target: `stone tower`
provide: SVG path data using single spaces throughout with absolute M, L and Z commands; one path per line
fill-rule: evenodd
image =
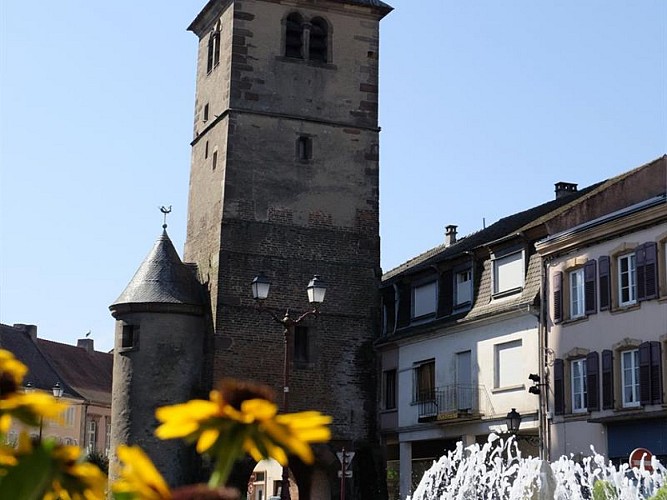
M 288 307 L 299 313 L 308 308 L 305 289 L 313 274 L 320 274 L 329 285 L 321 316 L 298 329 L 292 347 L 290 410 L 316 409 L 333 416 L 334 442 L 320 451 L 317 472 L 300 471 L 298 464 L 291 465 L 299 486 L 300 499 L 339 497 L 335 452 L 344 447 L 357 453 L 351 468 L 358 467 L 347 497 L 373 499 L 380 490 L 376 444 L 376 369 L 372 345 L 379 321 L 377 293 L 380 275 L 378 200 L 378 70 L 379 22 L 392 8 L 378 0 L 210 0 L 188 28 L 199 37 L 194 126 L 185 260 L 197 264 L 200 280 L 207 285 L 210 296 L 213 336 L 209 345 L 213 379 L 232 376 L 268 383 L 282 393 L 282 331 L 269 316 L 257 313 L 250 289 L 251 280 L 262 271 L 273 281 L 266 307 L 281 315 Z
M 115 450 L 119 444 L 140 445 L 148 454 L 171 485 L 188 484 L 197 473 L 191 468 L 196 464 L 192 451 L 176 440 L 160 441 L 153 434 L 156 427 L 155 411 L 157 407 L 187 401 L 202 390 L 201 371 L 205 333 L 207 324 L 202 290 L 192 270 L 182 263 L 165 230 L 124 291 L 109 308 L 116 321 L 114 352 L 112 399 L 112 422 L 110 471 L 111 479 L 116 479 L 118 465 Z

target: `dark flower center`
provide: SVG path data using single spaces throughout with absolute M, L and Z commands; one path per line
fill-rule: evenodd
M 4 399 L 8 396 L 16 392 L 18 388 L 13 377 L 8 373 L 0 373 L 0 399 Z
M 275 393 L 267 386 L 250 382 L 242 381 L 234 379 L 223 379 L 218 383 L 218 388 L 222 395 L 224 401 L 240 412 L 242 402 L 247 400 L 256 399 L 262 399 L 275 402 Z

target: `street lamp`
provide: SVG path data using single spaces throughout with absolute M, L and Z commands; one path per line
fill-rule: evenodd
M 296 319 L 291 319 L 289 308 L 282 318 L 270 310 L 262 308 L 262 301 L 268 298 L 271 282 L 262 272 L 253 279 L 251 286 L 253 297 L 257 304 L 259 311 L 267 312 L 277 322 L 283 326 L 284 344 L 284 365 L 283 376 L 284 380 L 283 395 L 283 412 L 287 413 L 289 409 L 289 375 L 290 363 L 289 340 L 294 337 L 295 328 L 304 320 L 311 316 L 317 317 L 319 313 L 318 307 L 324 300 L 326 292 L 326 284 L 319 275 L 314 275 L 306 287 L 309 303 L 313 304 L 313 309 L 302 314 Z M 281 492 L 281 500 L 290 500 L 289 481 L 289 470 L 286 464 L 283 468 Z
M 56 382 L 56 383 L 52 388 L 52 393 L 54 397 L 58 399 L 62 397 L 64 391 L 62 387 L 59 383 L 60 382 Z
M 506 418 L 507 428 L 509 433 L 515 435 L 517 434 L 520 426 L 521 419 L 522 419 L 521 415 L 517 412 L 515 408 L 512 408 L 510 412 L 507 414 Z

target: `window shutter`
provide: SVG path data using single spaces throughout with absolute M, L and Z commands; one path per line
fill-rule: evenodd
M 595 314 L 597 311 L 596 296 L 596 280 L 597 264 L 595 260 L 590 260 L 585 263 L 584 270 L 585 310 L 585 314 Z
M 558 271 L 553 277 L 553 303 L 554 309 L 553 313 L 554 323 L 560 323 L 563 319 L 562 289 L 563 273 Z
M 554 383 L 554 412 L 556 415 L 560 415 L 564 414 L 565 405 L 564 396 L 564 361 L 561 359 L 555 359 L 554 364 L 554 373 L 553 377 Z
M 651 365 L 650 342 L 645 342 L 639 345 L 639 389 L 640 403 L 643 405 L 651 404 L 651 392 L 650 388 L 651 376 Z
M 607 256 L 602 256 L 598 258 L 599 291 L 599 311 L 608 310 L 610 307 L 611 300 L 610 275 L 610 258 Z
M 453 274 L 452 270 L 447 270 L 440 274 L 438 296 L 438 310 L 437 317 L 441 317 L 451 315 L 453 307 Z
M 637 289 L 637 300 L 642 301 L 652 299 L 657 297 L 657 244 L 654 242 L 647 242 L 637 248 L 635 253 L 636 263 Z
M 597 411 L 600 409 L 599 388 L 599 353 L 594 351 L 589 353 L 586 358 L 587 405 L 587 409 L 590 411 Z
M 637 294 L 637 301 L 642 301 L 646 300 L 646 292 L 645 288 L 646 280 L 646 252 L 645 245 L 641 245 L 636 248 L 635 253 L 636 284 Z
M 602 409 L 614 409 L 614 397 L 613 374 L 613 352 L 610 350 L 603 350 L 601 363 L 602 365 Z
M 411 287 L 409 283 L 404 283 L 399 286 L 399 297 L 397 325 L 399 329 L 406 326 L 410 324 L 411 311 Z
M 650 396 L 652 404 L 662 404 L 663 400 L 662 374 L 661 359 L 661 345 L 659 341 L 652 341 L 650 344 L 650 353 L 651 357 L 650 368 L 650 390 L 651 396 Z

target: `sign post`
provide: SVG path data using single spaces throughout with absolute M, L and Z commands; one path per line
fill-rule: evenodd
M 337 452 L 336 454 L 338 458 L 341 463 L 341 469 L 338 473 L 340 480 L 340 500 L 345 500 L 346 487 L 345 482 L 346 478 L 352 478 L 352 471 L 347 469 L 354 456 L 356 452 L 346 452 L 344 447 L 341 452 Z

